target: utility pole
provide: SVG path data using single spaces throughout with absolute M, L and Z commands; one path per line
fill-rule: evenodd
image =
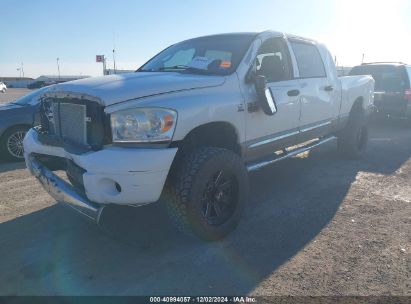
M 363 52 L 362 56 L 362 60 L 361 63 L 363 64 L 364 63 L 364 59 L 365 55 Z
M 60 82 L 60 69 L 59 62 L 59 58 L 56 58 L 58 71 L 58 78 Z
M 21 64 L 22 76 L 24 79 L 24 73 L 23 62 Z
M 115 53 L 115 49 L 113 49 L 113 56 L 114 70 L 114 74 L 116 74 L 116 68 Z
M 20 81 L 22 76 L 21 72 L 21 68 L 18 68 L 15 70 L 19 71 L 19 75 Z

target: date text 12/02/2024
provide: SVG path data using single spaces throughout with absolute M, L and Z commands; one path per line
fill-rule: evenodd
M 224 297 L 212 296 L 208 296 L 202 297 L 201 295 L 197 297 L 150 297 L 150 303 L 257 303 L 256 298 L 244 296 L 236 296 L 230 297 L 222 296 Z

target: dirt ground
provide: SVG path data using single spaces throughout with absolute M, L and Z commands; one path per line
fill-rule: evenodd
M 247 213 L 238 228 L 222 242 L 205 243 L 182 236 L 172 227 L 160 203 L 138 208 L 113 208 L 103 215 L 103 229 L 85 220 L 68 208 L 54 203 L 25 169 L 23 164 L 0 163 L 0 295 L 256 295 L 308 295 L 312 296 L 369 295 L 386 295 L 411 296 L 411 245 L 411 124 L 401 121 L 385 121 L 371 125 L 371 138 L 368 151 L 361 161 L 342 160 L 337 157 L 333 143 L 311 152 L 264 169 L 250 176 L 250 196 Z
M 2 103 L 13 101 L 18 98 L 30 92 L 31 91 L 30 89 L 20 88 L 10 88 L 5 92 L 7 93 L 0 93 L 0 104 L 4 104 Z

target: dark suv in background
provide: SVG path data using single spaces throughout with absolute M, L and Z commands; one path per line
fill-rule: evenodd
M 407 117 L 411 119 L 411 66 L 403 63 L 377 62 L 379 63 L 366 63 L 352 68 L 349 75 L 371 75 L 375 81 L 374 103 L 378 114 L 386 116 L 388 115 L 394 117 Z

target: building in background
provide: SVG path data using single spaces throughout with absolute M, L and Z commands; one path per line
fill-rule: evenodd
M 5 83 L 8 88 L 25 88 L 34 80 L 33 78 L 23 77 L 0 77 L 0 82 L 1 82 Z
M 5 83 L 8 88 L 32 88 L 30 89 L 38 88 L 52 84 L 64 82 L 81 79 L 87 78 L 91 76 L 77 75 L 79 76 L 72 75 L 68 76 L 60 75 L 62 76 L 47 75 L 43 75 L 35 79 L 26 77 L 0 77 L 0 82 Z
M 66 76 L 62 75 L 58 76 L 50 75 L 42 75 L 31 82 L 27 87 L 31 89 L 35 89 L 46 86 L 59 83 L 81 79 L 88 78 L 91 76 L 81 76 L 83 75 L 75 76 Z
M 131 73 L 136 71 L 134 70 L 123 70 L 115 69 L 117 70 L 111 69 L 105 69 L 105 75 L 122 74 L 127 73 Z
M 77 75 L 79 76 L 73 75 L 69 76 L 61 75 L 62 76 L 54 75 L 42 75 L 35 79 L 35 81 L 43 81 L 49 83 L 57 83 L 71 81 L 81 79 L 88 78 L 91 76 L 87 76 Z

